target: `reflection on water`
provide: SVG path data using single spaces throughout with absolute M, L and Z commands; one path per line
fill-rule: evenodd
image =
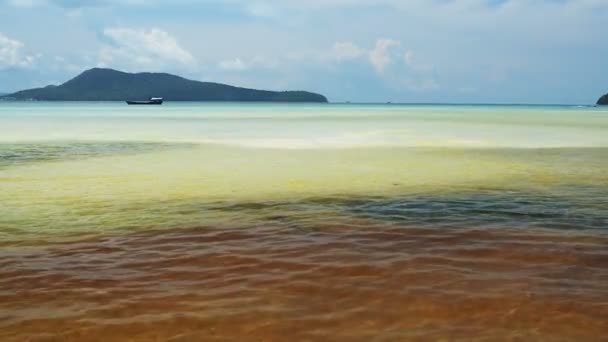
M 216 340 L 374 340 L 597 340 L 608 334 L 608 229 L 608 116 L 596 109 L 556 107 L 384 106 L 176 105 L 146 110 L 111 104 L 33 104 L 0 105 L 0 341 Z

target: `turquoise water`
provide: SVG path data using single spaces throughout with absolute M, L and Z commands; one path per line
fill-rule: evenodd
M 423 225 L 431 214 L 440 225 L 494 224 L 537 227 L 604 228 L 607 220 L 608 176 L 608 112 L 604 108 L 553 106 L 314 105 L 169 103 L 162 106 L 130 107 L 120 103 L 35 103 L 0 103 L 0 234 L 9 239 L 121 230 L 206 225 L 234 225 L 261 222 L 284 211 L 306 224 L 327 216 L 339 221 L 368 215 Z M 256 210 L 249 210 L 246 204 L 257 203 Z M 235 205 L 244 205 L 243 211 L 233 209 Z
M 1 106 L 2 130 L 1 142 L 92 141 L 181 142 L 218 144 L 243 147 L 300 148 L 377 147 L 417 147 L 426 146 L 449 147 L 602 147 L 608 145 L 608 138 L 603 132 L 607 129 L 606 110 L 600 107 L 482 106 L 320 105 L 291 105 L 172 103 L 160 107 L 130 108 L 121 103 L 6 103 Z

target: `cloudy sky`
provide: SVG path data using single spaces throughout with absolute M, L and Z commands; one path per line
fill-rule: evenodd
M 108 67 L 131 72 L 160 71 L 175 73 L 198 80 L 223 82 L 241 86 L 276 90 L 301 89 L 321 92 L 334 101 L 373 102 L 576 103 L 591 103 L 608 90 L 608 0 L 222 0 L 0 0 L 0 92 L 61 83 L 90 67 Z

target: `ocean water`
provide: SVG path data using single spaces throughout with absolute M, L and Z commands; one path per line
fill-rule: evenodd
M 0 339 L 5 340 L 274 340 L 527 340 L 602 339 L 608 332 L 608 166 L 608 110 L 600 107 L 558 106 L 328 105 L 168 103 L 162 106 L 127 106 L 121 103 L 6 103 L 0 103 Z

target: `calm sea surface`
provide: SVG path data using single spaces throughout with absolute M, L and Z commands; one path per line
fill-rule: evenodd
M 301 105 L 168 103 L 162 106 L 127 106 L 121 103 L 0 103 L 0 341 L 256 341 L 551 340 L 600 340 L 608 336 L 608 108 L 540 106 Z

